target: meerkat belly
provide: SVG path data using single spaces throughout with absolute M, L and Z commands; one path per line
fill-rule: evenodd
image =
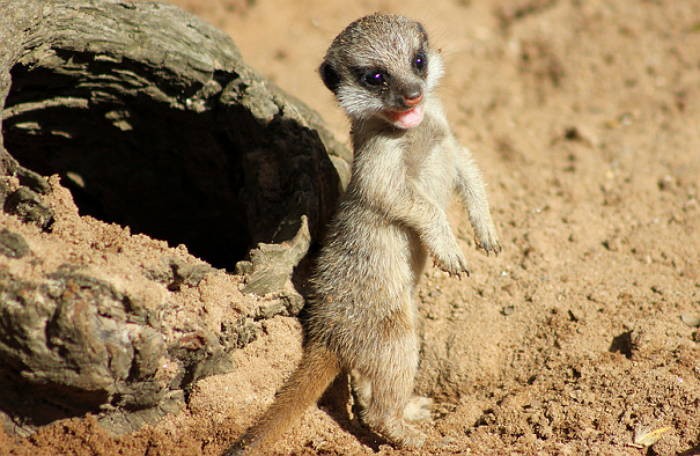
M 426 256 L 414 232 L 402 225 L 388 222 L 379 215 L 369 210 L 355 210 L 350 214 L 338 214 L 337 231 L 330 242 L 323 248 L 318 262 L 319 267 L 314 281 L 318 292 L 335 295 L 338 299 L 349 300 L 355 306 L 366 306 L 365 301 L 395 298 L 404 292 L 407 287 L 412 287 L 416 279 L 416 271 L 413 265 L 418 265 L 421 256 Z
M 309 336 L 322 341 L 336 351 L 351 350 L 357 344 L 366 344 L 375 339 L 377 334 L 396 327 L 388 323 L 397 319 L 406 320 L 407 325 L 412 326 L 414 317 L 411 299 L 425 262 L 426 253 L 416 234 L 405 226 L 387 222 L 384 218 L 370 210 L 356 207 L 351 211 L 338 213 L 332 236 L 320 254 L 317 271 L 312 280 L 314 298 L 309 307 Z

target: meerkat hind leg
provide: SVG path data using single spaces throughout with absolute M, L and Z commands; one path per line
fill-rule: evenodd
M 354 402 L 353 413 L 359 416 L 362 410 L 366 410 L 371 401 L 372 393 L 371 383 L 367 377 L 361 375 L 358 371 L 354 370 L 351 375 L 352 379 L 352 389 Z M 428 397 L 413 395 L 409 400 L 404 408 L 403 417 L 408 421 L 414 422 L 421 421 L 432 421 L 432 416 L 431 411 L 433 403 L 432 399 Z
M 371 383 L 367 377 L 363 376 L 356 370 L 351 373 L 352 383 L 352 391 L 354 403 L 353 410 L 354 416 L 359 416 L 361 411 L 367 408 L 371 400 L 372 390 Z M 408 421 L 414 422 L 423 421 L 432 421 L 432 416 L 431 412 L 433 404 L 432 398 L 417 395 L 413 395 L 407 403 L 404 409 L 404 418 Z
M 374 431 L 379 433 L 395 444 L 402 447 L 421 447 L 425 440 L 425 435 L 406 420 L 404 416 L 404 411 L 410 397 L 410 390 L 395 382 L 393 376 L 381 375 L 381 377 L 372 379 L 372 393 L 370 402 L 367 408 L 362 412 L 363 422 Z
M 370 375 L 361 375 L 360 388 L 369 393 L 369 401 L 366 407 L 361 413 L 362 421 L 374 431 L 381 434 L 395 444 L 402 447 L 418 447 L 422 446 L 426 438 L 424 434 L 406 420 L 405 412 L 413 395 L 414 380 L 417 368 L 418 355 L 417 342 L 414 334 L 409 340 L 395 341 L 388 341 L 384 348 L 384 353 L 377 357 L 377 361 L 381 363 Z M 368 387 L 365 382 L 370 382 Z

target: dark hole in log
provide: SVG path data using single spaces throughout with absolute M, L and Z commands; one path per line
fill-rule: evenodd
M 317 130 L 284 113 L 286 108 L 298 113 L 306 109 L 294 101 L 281 101 L 259 81 L 244 78 L 233 71 L 215 70 L 209 79 L 194 80 L 157 65 L 102 54 L 53 48 L 52 57 L 26 64 L 20 63 L 11 68 L 12 83 L 3 112 L 3 134 L 6 148 L 23 166 L 45 175 L 60 174 L 63 185 L 70 189 L 81 214 L 131 227 L 132 231 L 168 241 L 172 245 L 185 244 L 190 252 L 215 266 L 230 269 L 258 242 L 281 242 L 292 238 L 298 228 L 301 215 L 307 215 L 312 236 L 316 239 L 334 207 L 339 190 L 338 177 Z
M 166 240 L 172 245 L 185 244 L 192 253 L 216 266 L 229 268 L 246 253 L 252 242 L 241 194 L 243 178 L 239 162 L 241 144 L 236 144 L 223 132 L 215 110 L 208 109 L 198 112 L 177 108 L 155 100 L 140 90 L 130 91 L 123 88 L 129 81 L 109 81 L 116 68 L 89 68 L 96 78 L 83 81 L 62 67 L 60 71 L 44 68 L 29 69 L 17 64 L 12 70 L 13 84 L 6 103 L 8 109 L 19 104 L 27 107 L 5 119 L 3 126 L 6 147 L 22 165 L 45 175 L 58 173 L 64 185 L 70 189 L 81 214 L 128 226 L 135 232 Z M 188 88 L 171 87 L 166 89 L 184 91 Z

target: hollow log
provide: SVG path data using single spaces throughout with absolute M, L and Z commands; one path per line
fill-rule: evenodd
M 110 274 L 92 274 L 89 265 L 65 264 L 40 276 L 23 272 L 42 262 L 19 232 L 0 230 L 0 387 L 4 392 L 0 408 L 25 430 L 62 417 L 99 412 L 116 431 L 126 431 L 181 406 L 192 383 L 203 376 L 230 369 L 225 356 L 255 338 L 257 321 L 279 314 L 295 315 L 304 302 L 291 285 L 291 274 L 332 213 L 343 182 L 347 182 L 350 153 L 332 138 L 316 113 L 263 78 L 243 62 L 232 40 L 220 31 L 171 5 L 107 0 L 0 0 L 0 204 L 6 213 L 40 229 L 60 251 L 62 241 L 51 238 L 55 215 L 43 199 L 57 188 L 44 177 L 57 174 L 81 213 L 175 245 L 184 244 L 200 261 L 163 259 L 164 268 L 147 270 L 135 264 L 129 275 L 149 284 L 160 298 L 142 300 L 123 287 L 129 280 L 110 282 Z M 240 313 L 211 320 L 193 318 L 186 329 L 167 327 L 171 293 L 197 286 L 207 274 L 231 274 L 237 262 L 239 274 L 252 276 L 244 292 L 277 296 L 254 308 L 229 304 Z

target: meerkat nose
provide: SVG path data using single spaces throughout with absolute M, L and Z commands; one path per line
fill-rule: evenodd
M 403 100 L 404 104 L 410 107 L 412 107 L 420 103 L 423 98 L 423 94 L 420 92 L 416 92 L 406 95 L 404 95 Z

